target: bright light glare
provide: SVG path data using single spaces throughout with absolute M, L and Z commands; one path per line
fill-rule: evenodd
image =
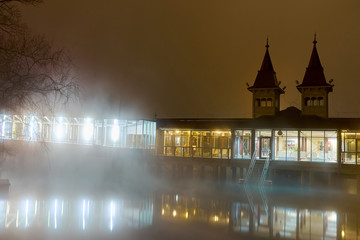
M 31 116 L 30 124 L 29 127 L 29 131 L 30 139 L 33 139 L 34 135 L 34 130 L 35 132 L 34 125 L 34 116 Z
M 90 118 L 86 118 L 85 120 L 84 131 L 84 139 L 87 141 L 91 140 L 91 139 L 93 136 L 93 124 L 91 119 Z
M 83 200 L 82 216 L 82 227 L 84 231 L 85 229 L 85 200 Z
M 64 134 L 63 123 L 63 118 L 61 117 L 58 118 L 58 123 L 56 129 L 56 135 L 57 139 L 62 139 Z
M 114 230 L 113 229 L 113 219 L 115 215 L 115 205 L 113 201 L 111 201 L 110 208 L 110 231 Z
M 55 201 L 54 206 L 55 204 L 54 209 L 54 228 L 57 229 L 57 199 L 55 199 Z
M 176 210 L 173 210 L 173 214 L 172 212 L 173 217 L 176 217 L 177 213 Z
M 114 142 L 118 141 L 119 137 L 119 132 L 120 128 L 119 130 L 118 120 L 116 118 L 114 121 L 114 124 L 112 128 L 111 137 L 113 142 Z
M 28 225 L 28 218 L 29 206 L 29 202 L 30 201 L 26 200 L 25 215 L 26 215 L 25 218 L 25 227 L 29 226 Z
M 5 137 L 5 121 L 6 115 L 3 116 L 2 129 L 2 137 Z

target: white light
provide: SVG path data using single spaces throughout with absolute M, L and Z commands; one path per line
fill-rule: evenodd
M 16 223 L 16 228 L 18 228 L 19 222 L 19 210 L 17 209 Z
M 56 135 L 57 139 L 62 139 L 64 134 L 63 125 L 63 118 L 61 117 L 59 117 L 58 120 L 59 121 L 56 128 Z
M 25 215 L 25 227 L 29 226 L 28 225 L 28 216 L 29 206 L 29 202 L 30 201 L 26 200 L 26 204 Z
M 83 220 L 82 227 L 84 231 L 85 229 L 85 200 L 83 200 L 83 205 L 82 214 L 83 212 L 82 218 L 82 222 Z
M 57 199 L 55 199 L 54 214 L 54 228 L 57 229 Z
M 115 205 L 113 201 L 111 201 L 110 208 L 110 231 L 114 230 L 113 229 L 113 218 L 115 215 Z
M 120 128 L 119 130 L 118 120 L 116 118 L 114 121 L 114 124 L 112 128 L 111 137 L 113 142 L 114 142 L 118 141 L 119 137 L 119 132 Z
M 5 137 L 5 121 L 6 115 L 3 116 L 2 129 L 2 137 Z
M 90 118 L 86 118 L 85 120 L 84 131 L 84 139 L 87 141 L 91 140 L 91 139 L 93 136 L 93 124 L 91 119 Z

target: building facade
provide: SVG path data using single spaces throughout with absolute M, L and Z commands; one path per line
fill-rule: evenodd
M 265 55 L 261 66 L 253 85 L 247 88 L 252 94 L 252 118 L 240 119 L 157 119 L 157 140 L 156 151 L 159 156 L 190 158 L 215 159 L 239 162 L 251 159 L 253 155 L 258 160 L 270 159 L 270 161 L 279 163 L 290 162 L 295 164 L 300 163 L 328 164 L 337 168 L 343 165 L 360 165 L 360 119 L 342 118 L 328 118 L 328 95 L 333 89 L 332 79 L 328 82 L 325 77 L 316 46 L 317 42 L 315 37 L 311 57 L 302 82 L 297 84 L 297 88 L 301 95 L 301 110 L 293 107 L 280 111 L 280 95 L 284 93 L 285 87 L 281 87 L 272 64 L 267 43 Z

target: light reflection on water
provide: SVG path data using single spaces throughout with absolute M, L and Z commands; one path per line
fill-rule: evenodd
M 4 199 L 0 199 L 0 232 L 14 232 L 34 229 L 49 230 L 96 231 L 115 231 L 127 227 L 138 229 L 152 224 L 153 214 L 153 203 L 151 199 L 133 201 L 122 199 L 101 200 L 81 199 L 83 200 L 51 199 L 31 199 L 25 198 L 20 200 Z
M 266 204 L 259 198 L 252 203 L 238 199 L 232 200 L 227 198 L 221 199 L 217 198 L 199 197 L 177 194 L 152 194 L 145 198 L 131 199 L 122 198 L 100 199 L 85 198 L 81 199 L 65 199 L 61 198 L 43 199 L 22 198 L 18 199 L 0 199 L 0 236 L 4 233 L 19 233 L 30 230 L 45 231 L 100 232 L 116 234 L 123 229 L 141 229 L 152 226 L 154 222 L 164 224 L 169 223 L 204 224 L 211 228 L 217 228 L 223 230 L 224 237 L 237 235 L 258 238 L 305 239 L 359 239 L 360 224 L 356 221 L 360 217 L 360 213 L 332 209 L 297 207 L 291 204 L 275 205 L 270 201 Z

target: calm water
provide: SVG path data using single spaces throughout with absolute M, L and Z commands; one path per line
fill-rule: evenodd
M 260 188 L 256 187 L 247 187 L 228 181 L 174 176 L 170 173 L 154 174 L 141 164 L 132 164 L 119 165 L 114 163 L 83 165 L 78 163 L 60 166 L 53 162 L 50 168 L 48 163 L 36 164 L 13 163 L 4 165 L 2 177 L 10 179 L 12 185 L 8 191 L 2 189 L 0 199 L 0 239 L 262 239 L 360 239 L 360 197 L 355 180 L 346 180 L 336 187 L 328 188 L 322 187 L 278 186 Z

